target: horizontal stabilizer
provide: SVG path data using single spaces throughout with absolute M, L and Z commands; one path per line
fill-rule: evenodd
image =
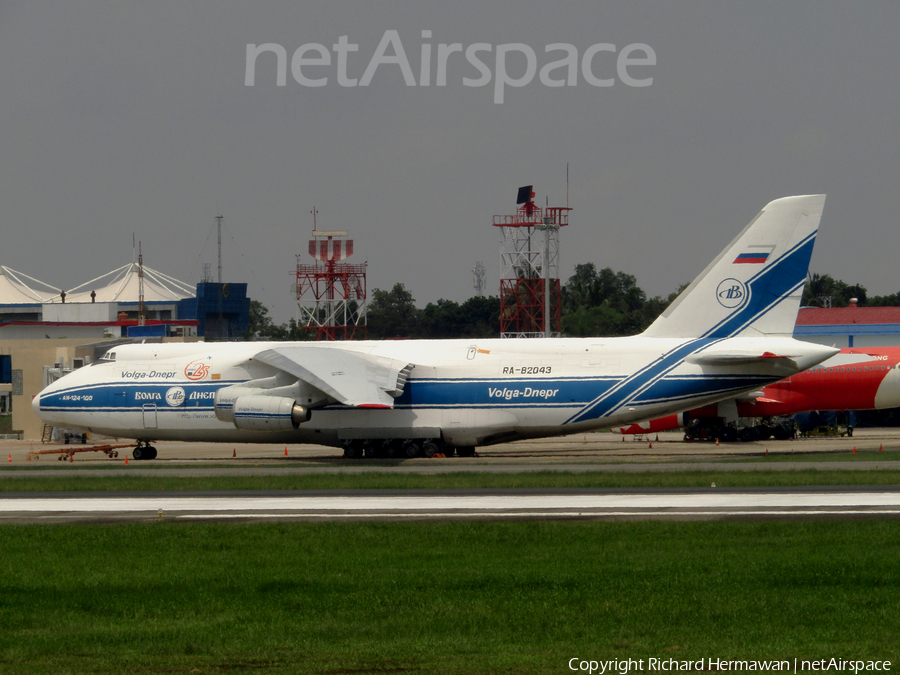
M 779 356 L 768 352 L 761 354 L 731 353 L 714 352 L 706 353 L 692 354 L 685 358 L 686 362 L 699 365 L 720 366 L 730 366 L 750 364 L 757 364 L 763 361 L 779 362 L 793 367 L 797 367 L 796 363 L 790 356 Z

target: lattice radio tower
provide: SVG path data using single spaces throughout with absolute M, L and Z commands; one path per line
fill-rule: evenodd
M 317 261 L 312 264 L 302 264 L 298 254 L 294 290 L 299 310 L 299 325 L 311 332 L 316 340 L 340 340 L 365 339 L 367 299 L 366 276 L 367 263 L 349 264 L 340 262 L 353 254 L 353 240 L 347 238 L 348 232 L 344 230 L 317 230 L 316 223 L 317 209 L 312 210 L 314 220 L 312 238 L 309 242 L 309 254 Z
M 500 290 L 501 308 L 500 317 L 502 338 L 542 337 L 558 337 L 561 333 L 561 295 L 559 275 L 559 228 L 568 224 L 569 207 L 546 207 L 542 209 L 534 204 L 533 186 L 525 186 L 518 189 L 517 210 L 514 215 L 494 215 L 493 225 L 501 230 L 501 259 L 502 265 Z
M 477 261 L 472 271 L 473 277 L 473 284 L 477 297 L 483 297 L 485 288 L 486 270 L 483 262 Z

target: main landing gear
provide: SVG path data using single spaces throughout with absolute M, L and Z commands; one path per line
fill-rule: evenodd
M 344 457 L 349 459 L 372 458 L 402 459 L 420 457 L 432 458 L 436 455 L 441 454 L 446 457 L 452 457 L 454 453 L 462 457 L 472 457 L 475 453 L 475 446 L 456 447 L 440 439 L 369 439 L 365 440 L 351 440 L 344 443 Z
M 149 444 L 147 441 L 138 441 L 137 444 L 132 453 L 135 460 L 149 460 L 157 458 L 157 449 Z

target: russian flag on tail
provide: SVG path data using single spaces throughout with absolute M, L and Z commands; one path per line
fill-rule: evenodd
M 751 247 L 751 250 L 738 255 L 733 262 L 733 264 L 761 264 L 767 262 L 769 256 L 774 249 L 774 246 L 766 246 L 764 247 Z

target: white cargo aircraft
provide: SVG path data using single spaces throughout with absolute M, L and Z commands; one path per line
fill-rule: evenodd
M 788 197 L 771 202 L 643 334 L 624 338 L 505 339 L 271 343 L 132 344 L 114 347 L 103 358 L 56 381 L 33 399 L 34 409 L 47 424 L 137 440 L 134 458 L 156 457 L 151 442 L 161 440 L 232 442 L 313 443 L 343 447 L 347 456 L 473 455 L 475 446 L 621 426 L 701 406 L 752 391 L 813 366 L 839 350 L 795 340 L 791 337 L 825 199 L 824 195 Z

